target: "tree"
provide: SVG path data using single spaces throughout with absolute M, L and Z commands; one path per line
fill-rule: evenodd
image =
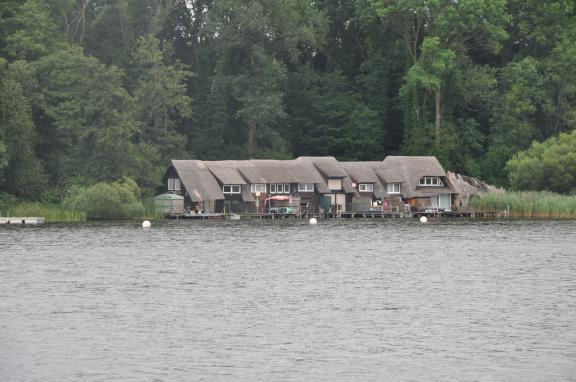
M 132 176 L 140 182 L 151 183 L 158 174 L 149 173 L 149 162 L 157 160 L 157 153 L 152 153 L 149 146 L 142 144 L 135 139 L 138 132 L 133 99 L 123 86 L 124 74 L 119 68 L 102 66 L 95 58 L 83 56 L 81 49 L 72 49 L 48 55 L 37 62 L 37 69 L 39 84 L 44 100 L 41 111 L 45 120 L 45 128 L 50 130 L 46 138 L 50 140 L 50 146 L 57 151 L 58 164 L 56 177 L 72 178 L 81 177 L 90 181 L 113 180 L 128 176 Z
M 186 138 L 177 132 L 180 121 L 184 118 L 190 116 L 191 108 L 191 99 L 186 94 L 186 85 L 185 81 L 190 75 L 180 64 L 173 65 L 169 63 L 165 53 L 161 50 L 159 41 L 153 37 L 149 36 L 140 38 L 134 55 L 136 78 L 134 93 L 136 108 L 136 117 L 141 125 L 140 132 L 143 140 L 158 148 L 164 164 L 174 157 L 181 157 L 185 154 Z
M 318 44 L 321 39 L 318 33 L 322 25 L 309 2 L 301 1 L 286 2 L 278 0 L 260 0 L 247 2 L 221 1 L 216 3 L 209 22 L 211 34 L 215 36 L 214 45 L 216 55 L 215 76 L 214 81 L 226 87 L 230 96 L 226 103 L 232 116 L 228 121 L 231 126 L 244 132 L 245 152 L 243 157 L 259 157 L 264 155 L 287 156 L 286 144 L 281 140 L 282 132 L 277 130 L 281 120 L 286 116 L 284 106 L 284 88 L 287 77 L 287 64 L 296 63 L 302 52 Z M 238 137 L 238 132 L 232 132 L 233 136 Z
M 527 150 L 517 153 L 512 159 L 507 162 L 506 168 L 508 172 L 511 186 L 518 190 L 544 190 L 562 193 L 576 193 L 576 130 L 569 134 L 561 133 L 558 137 L 553 137 L 541 143 L 536 141 Z
M 438 155 L 446 164 L 448 157 L 455 156 L 442 141 L 442 120 L 449 127 L 453 128 L 466 119 L 459 116 L 458 102 L 449 102 L 450 108 L 443 106 L 444 94 L 450 94 L 453 99 L 465 99 L 470 98 L 465 94 L 457 94 L 456 90 L 465 90 L 449 77 L 462 77 L 461 73 L 473 65 L 473 57 L 480 54 L 492 55 L 498 52 L 507 36 L 505 28 L 508 17 L 505 11 L 505 0 L 482 1 L 478 0 L 455 1 L 451 0 L 425 0 L 411 1 L 370 0 L 374 8 L 384 19 L 392 24 L 397 34 L 402 40 L 409 60 L 404 83 L 401 92 L 401 101 L 405 119 L 404 152 L 414 154 L 432 153 Z M 433 112 L 428 97 L 429 93 L 434 95 Z M 432 125 L 434 134 L 427 133 Z M 433 136 L 434 150 L 430 147 Z M 468 126 L 480 126 L 476 122 Z M 430 122 L 432 114 L 435 123 Z
M 27 0 L 14 13 L 9 21 L 10 25 L 9 29 L 12 33 L 5 37 L 5 51 L 7 56 L 12 59 L 17 59 L 34 60 L 62 47 L 57 25 L 51 15 L 51 10 L 49 4 L 44 1 L 38 0 Z
M 47 181 L 42 165 L 35 153 L 35 146 L 36 140 L 29 102 L 24 94 L 23 87 L 10 76 L 9 68 L 4 61 L 0 58 L 0 191 L 11 193 L 18 196 L 35 199 L 41 196 Z

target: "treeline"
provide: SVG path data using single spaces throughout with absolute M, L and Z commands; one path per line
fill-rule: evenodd
M 3 0 L 0 4 L 0 191 L 24 198 L 57 200 L 74 187 L 131 177 L 149 194 L 156 188 L 163 170 L 171 158 L 230 159 L 261 158 L 289 158 L 301 155 L 332 155 L 342 160 L 382 160 L 387 154 L 436 155 L 447 168 L 505 186 L 509 185 L 506 163 L 535 140 L 541 141 L 576 129 L 576 6 L 574 1 L 506 0 Z

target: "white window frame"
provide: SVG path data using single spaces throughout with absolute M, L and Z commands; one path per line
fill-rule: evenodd
M 254 193 L 266 193 L 266 184 L 251 184 L 251 192 Z
M 400 194 L 401 192 L 401 188 L 400 183 L 388 183 L 387 186 L 387 193 L 390 194 Z
M 440 177 L 436 177 L 427 176 L 423 177 L 419 180 L 419 186 L 428 187 L 442 187 L 445 185 Z
M 168 178 L 167 185 L 167 189 L 170 191 L 180 191 L 181 189 L 181 183 L 179 178 Z
M 291 189 L 290 184 L 284 184 L 283 187 L 283 193 L 285 194 L 289 194 L 291 193 Z
M 270 189 L 270 194 L 276 194 L 277 192 L 277 185 L 275 184 L 271 184 L 269 185 Z
M 373 192 L 374 186 L 372 183 L 360 183 L 358 186 L 358 190 L 361 192 Z
M 301 192 L 314 192 L 314 183 L 299 183 L 298 186 L 298 191 Z
M 241 192 L 241 186 L 239 185 L 223 185 L 223 186 L 222 190 L 223 194 L 240 194 Z

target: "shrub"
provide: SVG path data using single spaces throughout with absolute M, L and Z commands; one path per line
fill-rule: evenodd
M 569 134 L 561 134 L 557 137 L 553 137 L 541 143 L 535 141 L 530 148 L 519 153 L 507 163 L 507 169 L 512 188 L 516 190 L 525 190 L 548 191 L 567 194 L 573 192 L 576 187 L 576 131 Z
M 138 201 L 139 188 L 135 181 L 129 178 L 125 178 L 120 181 L 112 183 L 101 182 L 89 187 L 74 187 L 65 201 L 65 205 L 70 209 L 85 212 L 88 220 L 116 220 L 140 218 L 144 212 L 144 206 Z

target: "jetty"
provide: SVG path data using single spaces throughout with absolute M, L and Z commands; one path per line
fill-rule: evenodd
M 44 224 L 45 222 L 45 218 L 43 217 L 0 217 L 0 225 L 35 225 Z
M 268 219 L 272 220 L 281 219 L 307 219 L 311 218 L 322 219 L 373 219 L 382 218 L 386 219 L 415 218 L 425 217 L 430 218 L 496 218 L 505 217 L 504 213 L 493 211 L 425 211 L 405 213 L 397 212 L 371 211 L 365 212 L 316 213 L 246 213 L 238 214 L 234 213 L 230 214 L 226 213 L 202 213 L 180 214 L 174 213 L 165 215 L 167 219 L 184 220 L 259 220 Z

